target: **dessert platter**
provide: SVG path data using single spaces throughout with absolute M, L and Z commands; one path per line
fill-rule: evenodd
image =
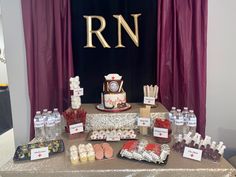
M 113 149 L 110 145 L 109 143 L 105 143 L 97 144 L 92 145 L 91 143 L 86 143 L 88 144 L 79 144 L 78 146 L 74 145 L 70 146 L 69 152 L 70 150 L 70 156 L 71 164 L 73 165 L 84 164 L 88 162 L 94 162 L 95 160 L 112 159 L 113 157 Z
M 137 140 L 133 141 L 132 140 L 125 143 L 122 148 L 119 154 L 118 153 L 118 157 L 123 158 L 125 158 L 131 160 L 136 160 L 136 161 L 152 163 L 160 165 L 166 165 L 168 160 L 168 157 L 170 153 L 170 149 L 168 145 L 166 144 L 161 145 L 159 144 L 153 143 L 149 143 L 147 140 L 143 139 L 138 141 Z
M 14 155 L 13 160 L 16 161 L 30 160 L 31 158 L 31 150 L 37 148 L 48 147 L 49 155 L 50 156 L 55 154 L 64 152 L 65 148 L 64 146 L 64 142 L 61 140 L 51 140 L 53 141 L 40 142 L 34 143 L 23 145 L 17 147 Z
M 124 82 L 119 74 L 107 74 L 109 75 L 105 76 L 105 80 L 103 84 L 103 91 L 101 94 L 101 104 L 100 104 L 95 107 L 99 110 L 109 112 L 119 112 L 127 110 L 131 108 L 131 105 L 126 102 L 126 93 L 123 88 L 123 84 Z
M 128 130 L 116 129 L 112 129 L 114 130 L 98 130 L 92 131 L 89 135 L 89 140 L 95 140 L 112 141 L 117 141 L 124 140 L 137 139 L 137 133 L 136 131 L 132 129 Z

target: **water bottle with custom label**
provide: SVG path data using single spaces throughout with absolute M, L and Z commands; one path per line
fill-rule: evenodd
M 177 113 L 175 123 L 175 132 L 174 136 L 176 140 L 179 136 L 179 134 L 183 134 L 183 129 L 184 121 L 183 116 L 181 112 L 181 109 L 177 109 Z
M 174 135 L 175 131 L 175 122 L 177 111 L 176 112 L 176 107 L 172 107 L 172 108 L 169 114 L 169 118 L 171 123 L 172 135 Z
M 48 111 L 48 112 L 45 124 L 45 128 L 46 138 L 48 141 L 53 140 L 57 139 L 56 138 L 56 132 L 55 123 L 55 119 L 53 115 L 52 116 L 52 111 Z
M 183 132 L 183 134 L 187 134 L 188 132 L 188 125 L 187 127 L 188 121 L 188 113 L 189 115 L 188 107 L 184 107 L 184 108 L 182 112 L 183 117 L 184 121 Z
M 56 136 L 56 137 L 58 140 L 61 136 L 61 116 L 58 110 L 58 108 L 54 108 L 53 113 L 53 115 L 55 119 L 55 126 L 56 132 L 55 130 Z
M 44 120 L 44 124 L 46 122 L 47 114 L 48 114 L 48 110 L 47 109 L 43 109 L 42 116 Z
M 192 134 L 195 134 L 196 132 L 197 120 L 196 115 L 195 115 L 193 110 L 190 110 L 189 113 L 188 117 L 188 121 L 187 125 L 189 133 L 190 132 L 192 132 Z
M 35 116 L 34 118 L 34 122 L 35 136 L 35 140 L 40 142 L 44 141 L 45 136 L 44 125 L 44 121 L 40 111 L 37 111 Z

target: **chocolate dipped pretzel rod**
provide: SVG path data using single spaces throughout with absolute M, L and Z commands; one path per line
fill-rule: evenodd
M 156 100 L 158 98 L 158 94 L 159 88 L 156 84 L 154 87 L 154 96 Z
M 123 81 L 122 79 L 118 92 L 121 92 L 121 90 L 123 86 Z
M 148 96 L 153 97 L 153 86 L 151 85 L 149 86 L 150 94 L 150 95 Z
M 151 85 L 150 86 L 148 85 L 144 85 L 143 87 L 144 97 L 154 97 L 156 100 L 158 96 L 159 87 L 156 85 L 155 86 Z
M 146 97 L 146 86 L 143 86 L 143 89 L 144 97 Z

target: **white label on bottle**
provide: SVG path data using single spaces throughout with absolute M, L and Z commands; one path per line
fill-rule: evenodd
M 75 90 L 74 91 L 74 96 L 83 96 L 84 94 L 84 89 L 83 88 L 79 88 Z
M 155 105 L 155 97 L 144 97 L 144 104 L 153 105 Z
M 188 147 L 185 147 L 183 155 L 183 157 L 198 161 L 201 161 L 202 155 L 202 150 Z
M 151 122 L 150 118 L 144 117 L 139 117 L 138 120 L 137 125 L 138 123 L 138 126 L 146 127 L 150 127 L 151 123 Z
M 197 119 L 190 119 L 187 124 L 187 125 L 191 127 L 195 127 L 197 123 L 196 120 Z
M 58 116 L 55 117 L 55 122 L 56 124 L 61 122 L 61 118 Z
M 176 117 L 176 116 L 171 113 L 169 114 L 169 118 L 172 124 L 173 122 L 174 124 Z
M 47 158 L 49 157 L 49 152 L 48 147 L 43 147 L 41 148 L 37 148 L 31 149 L 31 160 L 37 160 Z
M 110 134 L 106 136 L 106 141 L 120 141 L 120 136 L 116 135 L 110 135 Z
M 50 119 L 46 121 L 46 127 L 50 127 L 55 126 L 55 119 Z
M 184 123 L 187 123 L 188 121 L 188 116 L 186 116 L 188 115 L 184 116 Z
M 161 138 L 168 138 L 168 129 L 164 128 L 160 128 L 154 127 L 153 132 L 153 136 Z
M 83 123 L 76 123 L 78 124 L 74 124 L 69 126 L 70 134 L 72 134 L 79 133 L 84 131 L 83 127 Z
M 39 128 L 44 127 L 44 121 L 37 121 L 39 122 L 35 121 L 34 122 L 34 126 L 35 128 Z
M 184 120 L 183 117 L 179 117 L 179 118 L 175 120 L 175 125 L 180 126 L 184 124 Z

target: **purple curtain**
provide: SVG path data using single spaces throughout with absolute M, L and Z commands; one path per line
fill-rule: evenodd
M 24 28 L 26 51 L 29 90 L 29 94 L 31 106 L 31 126 L 30 137 L 34 138 L 33 117 L 36 111 L 46 108 L 50 110 L 57 106 L 61 112 L 62 111 L 69 106 L 69 79 L 73 74 L 73 68 L 71 36 L 70 2 L 70 0 L 22 0 L 22 11 Z
M 207 10 L 208 0 L 158 0 L 158 77 L 158 83 L 160 87 L 160 98 L 162 103 L 169 109 L 173 106 L 176 106 L 180 108 L 187 105 L 190 109 L 194 109 L 198 119 L 197 131 L 204 136 L 205 134 L 206 110 L 206 58 L 207 36 Z

